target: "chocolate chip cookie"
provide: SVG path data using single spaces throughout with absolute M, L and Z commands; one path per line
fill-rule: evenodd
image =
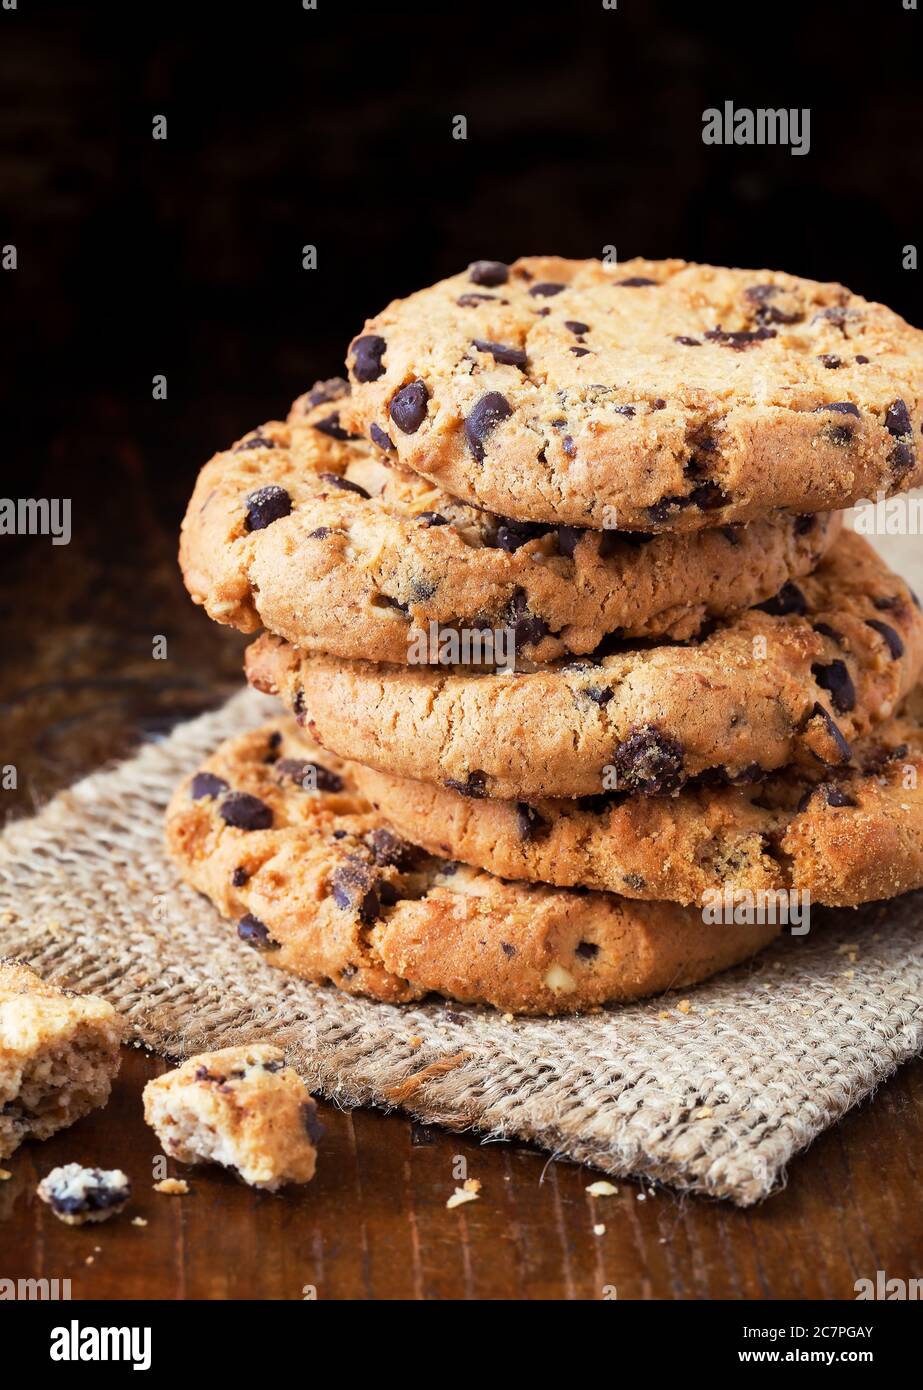
M 349 347 L 348 366 L 354 390 L 341 411 L 347 429 L 388 442 L 397 460 L 459 497 L 521 520 L 640 531 L 691 530 L 760 517 L 779 509 L 800 513 L 840 507 L 923 483 L 923 335 L 886 307 L 868 302 L 844 288 L 777 272 L 718 268 L 679 261 L 634 260 L 621 265 L 530 256 L 509 266 L 488 261 L 392 304 L 370 320 Z
M 904 711 L 855 745 L 849 764 L 831 769 L 789 769 L 746 786 L 691 786 L 674 796 L 643 797 L 612 793 L 572 800 L 541 800 L 531 803 L 473 799 L 448 789 L 351 765 L 357 784 L 396 830 L 435 854 L 446 855 L 508 878 L 545 881 L 563 887 L 582 885 L 636 899 L 702 903 L 707 893 L 798 889 L 810 893 L 812 902 L 842 907 L 887 898 L 923 887 L 923 690 L 917 687 Z
M 770 924 L 716 926 L 704 924 L 699 910 L 665 903 L 635 903 L 613 895 L 506 882 L 486 873 L 430 855 L 396 834 L 358 789 L 349 766 L 305 741 L 294 721 L 287 719 L 225 742 L 175 793 L 166 816 L 167 846 L 184 879 L 205 894 L 225 916 L 234 920 L 242 949 L 256 950 L 268 962 L 308 979 L 391 1003 L 409 1002 L 434 992 L 465 1002 L 484 1002 L 515 1013 L 565 1013 L 693 983 L 750 955 L 770 940 L 778 928 Z
M 703 623 L 763 600 L 814 568 L 840 531 L 836 514 L 779 518 L 669 537 L 516 522 L 458 501 L 396 463 L 387 447 L 348 437 L 338 413 L 350 390 L 345 382 L 328 381 L 296 401 L 287 423 L 266 424 L 208 463 L 200 474 L 182 529 L 180 559 L 188 590 L 214 619 L 249 632 L 264 626 L 306 651 L 396 664 L 416 660 L 418 634 L 426 634 L 428 656 L 438 660 L 439 642 L 430 643 L 431 625 L 439 632 L 505 630 L 520 663 L 589 652 L 608 634 L 684 639 L 698 633 Z
M 306 1183 L 315 1176 L 316 1143 L 323 1131 L 317 1117 L 317 1108 L 298 1074 L 286 1065 L 283 1050 L 269 1044 L 256 1044 L 229 1048 L 188 1058 L 181 1066 L 148 1082 L 143 1092 L 145 1120 L 154 1129 L 167 1154 L 186 1164 L 215 1163 L 234 1170 L 247 1185 L 271 1191 L 292 1183 Z
M 849 532 L 843 535 L 812 576 L 784 587 L 768 602 L 721 624 L 701 641 L 685 645 L 631 646 L 617 654 L 551 665 L 526 673 L 404 668 L 305 656 L 279 639 L 264 634 L 247 650 L 247 676 L 257 688 L 279 695 L 319 743 L 338 754 L 391 774 L 444 784 L 469 796 L 517 800 L 594 795 L 607 790 L 668 795 L 703 774 L 738 782 L 793 763 L 834 768 L 848 762 L 851 742 L 894 713 L 916 683 L 923 664 L 923 617 L 909 589 L 862 538 Z

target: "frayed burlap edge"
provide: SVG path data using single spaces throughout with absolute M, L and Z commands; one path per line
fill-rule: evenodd
M 424 1121 L 488 1136 L 533 1141 L 560 1157 L 586 1162 L 614 1176 L 633 1174 L 749 1206 L 782 1182 L 787 1161 L 923 1046 L 923 973 L 916 927 L 923 895 L 909 895 L 886 907 L 816 915 L 808 937 L 785 937 L 756 960 L 684 994 L 691 1006 L 683 1013 L 672 996 L 570 1020 L 506 1019 L 493 1011 L 437 1002 L 401 1007 L 380 1005 L 288 978 L 242 946 L 208 903 L 178 882 L 162 849 L 162 813 L 175 783 L 223 738 L 272 716 L 279 706 L 245 690 L 219 710 L 183 725 L 124 764 L 90 776 L 54 799 L 35 818 L 11 825 L 0 840 L 0 953 L 28 958 L 42 974 L 106 996 L 129 1018 L 140 1040 L 169 1057 L 267 1037 L 283 1045 L 312 1088 L 341 1104 L 398 1105 Z

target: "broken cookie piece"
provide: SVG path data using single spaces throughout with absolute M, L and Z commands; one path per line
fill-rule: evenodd
M 316 1156 L 315 1143 L 323 1131 L 317 1119 L 316 1107 L 298 1073 L 286 1065 L 283 1051 L 269 1044 L 229 1048 L 189 1058 L 182 1066 L 148 1083 L 144 1090 L 145 1120 L 155 1131 L 169 1156 L 189 1164 L 211 1162 L 235 1170 L 246 1184 L 272 1191 L 287 1183 L 306 1183 L 314 1176 Z
M 124 1208 L 131 1196 L 131 1184 L 125 1173 L 120 1170 L 103 1170 L 72 1163 L 53 1169 L 37 1187 L 37 1196 L 52 1209 L 56 1217 L 67 1225 L 79 1225 L 104 1221 L 117 1214 Z
M 23 962 L 0 959 L 0 1158 L 9 1157 L 25 1138 L 44 1139 L 106 1103 L 120 1063 L 119 1045 L 125 1034 L 125 1025 L 111 1004 L 93 995 L 81 996 L 44 982 Z

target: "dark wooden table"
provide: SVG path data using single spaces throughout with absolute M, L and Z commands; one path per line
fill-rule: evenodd
M 919 1277 L 923 1229 L 923 1062 L 910 1065 L 793 1163 L 787 1189 L 751 1211 L 619 1182 L 617 1196 L 593 1200 L 585 1190 L 597 1175 L 514 1144 L 490 1143 L 422 1128 L 401 1116 L 321 1107 L 327 1130 L 314 1183 L 283 1196 L 257 1195 L 217 1169 L 189 1170 L 190 1195 L 168 1198 L 151 1190 L 157 1142 L 141 1118 L 140 1088 L 164 1063 L 130 1048 L 109 1107 L 43 1145 L 27 1144 L 4 1165 L 13 1176 L 0 1184 L 0 1278 L 71 1278 L 73 1298 L 302 1298 L 313 1288 L 320 1299 L 472 1298 L 601 1299 L 614 1287 L 620 1298 L 850 1298 L 860 1276 Z M 0 538 L 0 611 L 5 659 L 0 674 L 0 761 L 18 766 L 18 788 L 1 793 L 5 816 L 23 814 L 78 776 L 224 697 L 240 682 L 241 639 L 209 622 L 186 598 L 175 565 L 177 515 L 197 461 L 191 444 L 188 475 L 162 492 L 150 458 L 140 459 L 127 423 L 102 409 L 92 425 L 60 440 L 45 481 L 47 495 L 74 495 L 74 540 L 58 549 L 42 538 Z M 125 1168 L 137 1193 L 131 1211 L 101 1228 L 68 1229 L 33 1196 L 37 1179 L 57 1163 L 75 1160 Z M 459 1155 L 483 1185 L 479 1201 L 447 1211 Z M 168 638 L 168 660 L 151 658 L 156 635 Z M 215 440 L 230 432 L 205 418 Z

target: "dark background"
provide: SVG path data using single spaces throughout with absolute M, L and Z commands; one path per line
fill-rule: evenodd
M 0 679 L 0 690 L 21 701 L 35 684 L 106 679 L 151 684 L 151 631 L 175 637 L 169 669 L 189 697 L 154 695 L 180 714 L 198 706 L 211 673 L 238 680 L 239 645 L 190 607 L 175 572 L 175 534 L 197 470 L 209 455 L 261 421 L 279 415 L 313 379 L 339 372 L 348 340 L 384 303 L 478 259 L 547 251 L 587 257 L 614 243 L 621 260 L 638 253 L 783 269 L 842 282 L 922 322 L 918 273 L 901 269 L 902 246 L 921 237 L 920 82 L 923 16 L 892 0 L 861 4 L 702 4 L 620 0 L 614 12 L 591 0 L 549 5 L 458 0 L 421 5 L 322 0 L 309 12 L 297 0 L 137 5 L 19 0 L 17 11 L 0 10 L 0 242 L 18 246 L 19 269 L 0 275 L 3 428 L 0 437 L 0 496 L 72 496 L 75 542 L 53 549 L 46 538 L 0 538 L 0 643 L 32 680 Z M 811 153 L 799 158 L 783 147 L 708 147 L 702 144 L 702 111 L 730 99 L 741 107 L 811 107 Z M 52 751 L 57 784 L 75 770 L 63 735 Z M 80 719 L 80 699 L 71 685 L 61 717 Z M 152 401 L 152 376 L 167 376 L 168 400 Z M 151 139 L 153 115 L 168 117 L 168 140 Z M 319 269 L 302 269 L 302 246 L 317 245 Z M 467 116 L 468 140 L 452 139 L 454 115 Z M 117 722 L 126 696 L 118 687 L 108 708 Z M 159 722 L 144 706 L 143 732 Z

